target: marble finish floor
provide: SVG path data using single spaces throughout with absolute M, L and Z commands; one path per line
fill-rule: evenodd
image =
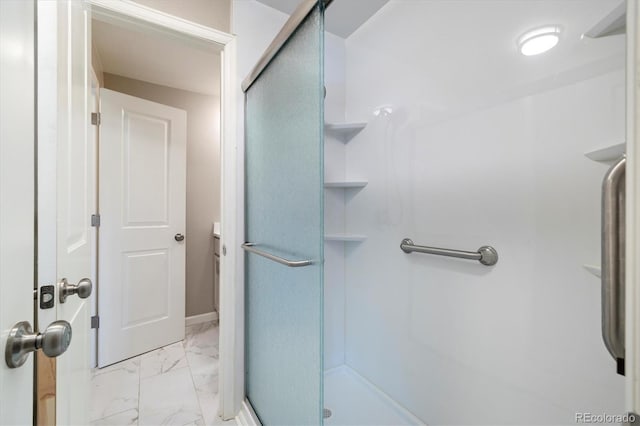
M 91 416 L 92 425 L 174 425 L 178 426 L 193 425 L 235 425 L 235 421 L 224 422 L 217 414 L 219 404 L 218 387 L 218 326 L 211 322 L 187 326 L 185 340 L 101 369 L 94 369 L 92 377 Z

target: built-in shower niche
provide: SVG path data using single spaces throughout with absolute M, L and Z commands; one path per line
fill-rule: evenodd
M 347 232 L 345 224 L 345 212 L 348 202 L 346 191 L 359 191 L 367 187 L 368 181 L 364 179 L 345 179 L 345 151 L 345 145 L 353 140 L 366 126 L 366 122 L 348 122 L 344 123 L 326 123 L 324 127 L 325 131 L 325 232 L 325 242 L 359 243 L 366 240 L 368 236 Z

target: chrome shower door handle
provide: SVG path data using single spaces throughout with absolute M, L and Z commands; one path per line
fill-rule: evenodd
M 292 260 L 286 259 L 259 249 L 255 247 L 255 243 L 246 242 L 240 246 L 246 251 L 266 258 L 270 260 L 288 267 L 301 267 L 308 266 L 313 264 L 313 260 Z
M 625 253 L 625 225 L 625 201 L 624 197 L 626 156 L 624 156 L 609 169 L 604 178 L 602 187 L 601 268 L 602 335 L 607 350 L 618 363 L 619 371 L 625 355 L 625 275 L 624 261 Z

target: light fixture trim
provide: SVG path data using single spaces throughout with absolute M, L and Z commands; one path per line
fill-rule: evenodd
M 535 56 L 547 52 L 556 46 L 560 40 L 560 34 L 562 30 L 559 25 L 546 25 L 532 30 L 528 31 L 518 38 L 518 46 L 521 53 L 525 56 Z

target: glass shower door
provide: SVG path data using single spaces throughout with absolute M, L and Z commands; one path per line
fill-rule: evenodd
M 275 56 L 246 90 L 245 147 L 245 200 L 246 210 L 245 239 L 245 348 L 246 394 L 262 423 L 266 425 L 301 425 L 322 423 L 323 231 L 323 7 L 319 1 L 305 17 Z

